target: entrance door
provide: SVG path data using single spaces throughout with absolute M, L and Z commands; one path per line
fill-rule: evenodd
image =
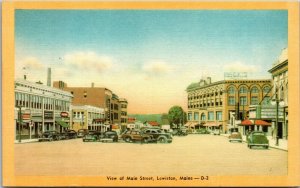
M 282 122 L 278 122 L 278 130 L 277 134 L 278 132 L 277 136 L 281 139 L 283 138 L 283 133 L 282 126 Z

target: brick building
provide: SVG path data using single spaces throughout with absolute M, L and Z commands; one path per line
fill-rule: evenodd
M 230 120 L 231 114 L 235 114 L 236 119 L 242 120 L 249 117 L 249 106 L 257 104 L 261 102 L 266 103 L 270 100 L 271 80 L 268 79 L 264 80 L 251 80 L 247 79 L 227 80 L 212 82 L 210 76 L 206 79 L 201 79 L 199 82 L 190 84 L 187 88 L 188 100 L 188 123 L 185 125 L 191 128 L 199 128 L 202 126 L 211 128 L 215 127 L 220 128 L 222 132 L 227 132 L 230 127 Z
M 53 87 L 61 89 L 61 90 L 70 92 L 73 96 L 72 106 L 73 105 L 89 105 L 97 107 L 102 108 L 105 110 L 105 117 L 106 123 L 113 124 L 120 124 L 121 122 L 121 111 L 119 97 L 110 90 L 110 89 L 102 87 L 94 87 L 94 84 L 92 83 L 91 87 L 69 87 L 65 82 L 61 81 L 54 81 L 53 83 Z

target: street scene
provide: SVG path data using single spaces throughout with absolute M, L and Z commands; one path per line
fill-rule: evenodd
M 141 144 L 141 142 L 129 143 L 123 141 L 107 143 L 97 142 L 82 142 L 82 139 L 77 139 L 57 141 L 50 142 L 18 144 L 15 145 L 15 156 L 23 156 L 15 158 L 15 165 L 16 175 L 34 175 L 49 176 L 53 175 L 64 176 L 89 175 L 105 176 L 109 175 L 122 176 L 151 176 L 176 175 L 180 176 L 191 175 L 249 175 L 283 175 L 287 174 L 287 152 L 282 150 L 271 148 L 267 150 L 259 147 L 249 150 L 246 143 L 234 142 L 229 142 L 227 137 L 207 134 L 202 135 L 196 134 L 185 136 L 174 136 L 172 144 L 163 144 L 151 143 Z
M 209 176 L 236 175 L 288 175 L 288 149 L 289 127 L 288 104 L 288 50 L 287 11 L 281 10 L 255 11 L 173 10 L 92 10 L 20 10 L 15 11 L 15 43 L 14 120 L 13 122 L 15 175 L 58 176 L 125 176 L 174 176 L 205 175 Z

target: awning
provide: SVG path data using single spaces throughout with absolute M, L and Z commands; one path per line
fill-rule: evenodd
M 254 125 L 253 122 L 248 119 L 245 119 L 247 120 L 243 120 L 240 124 L 237 125 L 248 126 Z
M 254 122 L 255 125 L 267 126 L 271 126 L 271 123 L 261 120 L 255 120 L 255 124 Z
M 183 126 L 190 127 L 188 126 L 192 123 L 190 122 L 188 122 Z
M 216 122 L 208 122 L 203 125 L 204 126 L 213 126 L 218 127 L 222 125 Z
M 69 126 L 70 125 L 63 121 L 55 121 L 56 123 L 65 128 L 68 128 Z
M 192 123 L 188 126 L 191 127 L 195 127 L 195 125 L 199 124 L 197 123 Z

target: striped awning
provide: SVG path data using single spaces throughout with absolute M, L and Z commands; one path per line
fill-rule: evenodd
M 65 128 L 68 128 L 69 126 L 69 124 L 65 123 L 67 122 L 57 120 L 56 122 L 55 120 L 56 123 Z
M 254 125 L 252 121 L 248 119 L 245 119 L 247 120 L 243 120 L 240 124 L 237 125 L 248 126 Z
M 217 122 L 208 122 L 203 125 L 204 126 L 213 126 L 217 127 L 221 126 L 221 124 Z
M 254 124 L 256 125 L 267 126 L 271 126 L 271 123 L 261 120 L 255 120 Z

